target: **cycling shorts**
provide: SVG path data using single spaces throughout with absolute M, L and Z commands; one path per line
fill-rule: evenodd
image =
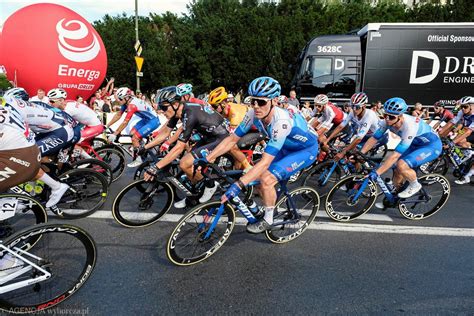
M 0 151 L 0 192 L 5 192 L 10 188 L 31 180 L 37 175 L 40 167 L 40 153 L 37 145 L 23 148 Z
M 313 164 L 316 159 L 318 155 L 319 148 L 317 143 L 312 146 L 303 150 L 291 152 L 284 149 L 280 150 L 269 167 L 268 170 L 280 181 L 288 179 L 294 174 L 299 171 Z
M 155 118 L 151 119 L 142 119 L 137 123 L 135 125 L 130 132 L 138 138 L 144 138 L 148 136 L 149 135 L 160 126 L 160 123 L 158 118 Z
M 48 133 L 41 134 L 37 134 L 36 139 L 36 143 L 40 150 L 42 157 L 47 156 L 52 156 L 58 154 L 60 150 L 68 147 L 78 142 L 80 138 L 81 134 L 81 129 L 79 125 L 73 128 L 69 126 L 64 126 Z
M 85 128 L 81 130 L 81 136 L 80 143 L 84 142 L 88 142 L 94 138 L 102 133 L 104 129 L 104 126 L 102 125 L 97 125 L 95 126 L 85 126 Z
M 223 141 L 228 135 L 221 135 L 221 137 L 219 137 L 209 140 L 205 141 L 209 143 L 202 146 L 199 145 L 199 142 L 196 146 L 191 152 L 194 158 L 196 158 L 196 159 L 205 157 Z
M 471 145 L 474 144 L 474 132 L 472 132 L 466 139 L 467 142 L 471 143 Z
M 414 169 L 420 166 L 437 158 L 441 154 L 442 150 L 442 143 L 439 138 L 429 143 L 419 146 L 411 146 L 404 152 L 400 158 L 406 162 L 410 168 Z

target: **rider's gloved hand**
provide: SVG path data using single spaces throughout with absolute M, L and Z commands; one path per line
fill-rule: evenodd
M 155 164 L 150 165 L 145 171 L 144 179 L 147 181 L 152 181 L 157 175 L 160 171 L 161 170 L 157 168 Z
M 144 144 L 141 144 L 138 149 L 137 154 L 138 155 L 142 156 L 143 155 L 146 153 L 147 149 L 146 149 Z
M 368 178 L 373 181 L 377 181 L 376 180 L 379 176 L 375 170 L 373 170 L 368 174 Z
M 108 141 L 111 143 L 115 142 L 115 141 L 117 137 L 118 136 L 114 134 L 110 134 L 108 137 Z
M 202 158 L 195 159 L 193 163 L 195 166 L 202 167 L 206 167 L 209 163 L 209 162 L 206 157 L 202 157 Z
M 237 196 L 241 192 L 241 188 L 239 187 L 237 183 L 233 183 L 228 189 L 225 193 L 225 197 L 226 195 L 227 199 L 231 199 Z
M 160 151 L 163 152 L 168 150 L 170 146 L 170 143 L 167 141 L 165 141 L 160 147 Z

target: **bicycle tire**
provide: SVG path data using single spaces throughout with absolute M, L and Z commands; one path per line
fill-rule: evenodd
M 27 203 L 23 202 L 22 206 L 26 208 L 21 209 L 17 208 L 15 215 L 12 217 L 2 221 L 0 221 L 0 241 L 8 238 L 15 233 L 35 224 L 40 224 L 48 222 L 48 216 L 46 210 L 40 202 L 34 198 L 28 195 L 13 193 L 5 193 L 0 195 L 0 199 L 7 198 L 13 198 L 19 200 L 28 201 Z M 34 217 L 34 222 L 26 221 L 26 220 L 30 213 L 32 213 Z M 1 204 L 0 208 L 2 208 Z
M 212 235 L 213 238 L 206 240 L 199 240 L 199 235 L 203 236 L 207 231 L 217 210 L 222 204 L 218 201 L 214 201 L 205 203 L 194 208 L 184 215 L 180 220 L 169 237 L 167 244 L 167 258 L 174 264 L 180 266 L 187 266 L 195 264 L 205 260 L 214 254 L 226 241 L 230 235 L 235 225 L 235 209 L 228 203 L 224 203 L 224 211 Z M 192 250 L 190 255 L 184 254 L 184 247 L 190 246 L 192 242 L 197 242 L 198 246 L 210 246 L 209 249 L 200 250 L 198 253 L 196 249 Z M 181 238 L 189 235 L 189 242 L 182 243 Z M 216 241 L 213 245 L 211 241 Z
M 364 179 L 365 175 L 351 175 L 342 179 L 334 185 L 334 187 L 329 192 L 325 204 L 325 209 L 328 216 L 335 221 L 344 222 L 352 221 L 353 220 L 369 211 L 373 206 L 377 197 L 378 193 L 377 185 L 372 180 L 368 180 L 368 184 L 364 191 L 360 196 L 358 201 L 354 202 L 352 199 L 357 192 L 359 186 Z M 359 211 L 354 207 L 359 204 L 363 207 Z M 361 201 L 365 201 L 366 201 L 364 205 L 362 205 Z
M 174 201 L 174 191 L 170 184 L 159 182 L 147 182 L 142 179 L 133 182 L 121 190 L 114 200 L 112 207 L 112 213 L 114 218 L 120 225 L 131 228 L 145 227 L 153 224 L 158 221 L 161 217 L 169 211 Z M 160 186 L 166 195 L 166 204 L 161 203 L 165 198 L 163 197 L 158 197 L 158 201 L 155 201 L 154 196 L 150 198 L 150 194 L 156 195 L 159 190 Z M 163 205 L 163 208 L 156 211 L 155 215 L 151 215 L 144 218 L 144 214 L 149 214 L 149 212 L 144 212 L 152 209 L 156 209 L 157 205 Z M 146 187 L 153 186 L 151 190 L 156 191 L 153 193 L 146 193 Z M 126 193 L 128 193 L 133 190 L 136 190 L 136 197 Z M 129 212 L 134 208 L 140 211 L 136 213 Z M 145 191 L 141 190 L 145 187 Z
M 105 162 L 98 159 L 93 158 L 89 159 L 83 159 L 75 162 L 71 164 L 72 169 L 85 168 L 91 169 L 103 175 L 107 180 L 109 185 L 114 181 L 113 174 L 111 167 L 106 163 Z
M 97 247 L 91 236 L 79 227 L 66 224 L 48 224 L 36 225 L 12 236 L 3 244 L 10 249 L 19 248 L 41 258 L 41 261 L 23 254 L 22 256 L 47 270 L 52 274 L 50 278 L 35 284 L 31 284 L 3 294 L 0 299 L 0 310 L 12 313 L 27 313 L 38 312 L 53 307 L 69 298 L 81 288 L 91 276 L 97 261 Z M 20 281 L 24 278 L 33 278 L 38 270 L 32 266 L 31 272 L 19 276 L 10 282 Z M 32 237 L 37 235 L 41 237 L 34 247 L 28 248 L 29 241 Z M 70 272 L 78 266 L 78 271 Z
M 449 167 L 449 159 L 445 156 L 447 155 L 442 155 L 434 160 L 426 163 L 422 165 L 419 169 L 422 173 L 426 175 L 431 174 L 439 174 L 443 175 L 443 176 L 447 174 Z
M 413 196 L 407 199 L 403 199 L 399 201 L 398 205 L 399 211 L 401 215 L 408 219 L 413 220 L 420 220 L 425 219 L 435 214 L 442 209 L 442 208 L 448 200 L 450 195 L 451 189 L 449 181 L 443 176 L 439 174 L 427 174 L 429 175 L 424 175 L 418 178 L 418 180 L 422 186 L 422 190 Z M 413 212 L 414 208 L 418 205 L 423 205 L 424 202 L 425 206 L 428 202 L 432 202 L 433 194 L 430 194 L 429 198 L 425 198 L 425 201 L 421 201 L 420 203 L 414 202 L 410 202 L 420 196 L 422 199 L 424 194 L 429 190 L 426 189 L 436 183 L 440 184 L 441 193 L 439 201 L 435 203 L 433 207 L 430 207 L 427 211 L 417 214 Z M 414 204 L 410 211 L 408 206 Z
M 126 160 L 125 155 L 122 150 L 118 148 L 114 145 L 107 145 L 95 150 L 96 158 L 108 164 L 112 170 L 113 176 L 113 182 L 117 181 L 123 174 L 125 169 L 126 164 Z
M 292 190 L 286 195 L 281 198 L 276 204 L 275 209 L 277 213 L 274 217 L 274 226 L 279 220 L 290 221 L 290 223 L 275 227 L 270 230 L 265 231 L 266 238 L 270 240 L 271 242 L 279 244 L 289 242 L 300 236 L 306 230 L 316 217 L 320 204 L 320 199 L 316 190 L 310 187 L 304 186 Z M 300 219 L 294 219 L 298 225 L 298 229 L 289 227 L 288 227 L 295 215 L 292 211 L 288 210 L 290 206 L 288 202 L 288 196 L 293 200 L 291 204 L 295 205 L 295 200 L 298 195 L 302 196 L 306 204 L 302 206 L 298 204 L 298 216 L 302 216 L 303 211 L 308 207 L 309 209 L 306 213 L 310 212 L 304 221 Z M 286 208 L 283 208 L 280 212 L 280 206 L 284 203 L 286 203 Z M 278 234 L 287 228 L 289 228 L 289 232 L 285 232 L 284 234 Z M 309 203 L 313 203 L 313 205 L 308 205 Z
M 105 202 L 107 198 L 109 186 L 106 178 L 101 174 L 95 171 L 88 169 L 72 169 L 67 171 L 59 176 L 60 181 L 69 185 L 72 188 L 66 192 L 57 205 L 61 212 L 63 218 L 70 219 L 86 217 L 100 208 Z M 88 203 L 92 201 L 92 206 L 83 207 L 84 203 Z M 74 208 L 65 208 L 65 206 L 70 207 Z

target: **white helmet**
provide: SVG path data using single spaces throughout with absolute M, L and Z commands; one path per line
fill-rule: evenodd
M 329 101 L 328 96 L 324 94 L 320 94 L 316 96 L 314 100 L 315 105 L 326 105 Z
M 244 100 L 244 104 L 251 104 L 251 96 L 247 96 Z
M 466 96 L 462 98 L 458 101 L 460 105 L 469 104 L 474 104 L 474 97 L 470 96 Z
M 116 94 L 119 100 L 122 100 L 126 98 L 126 97 L 130 97 L 132 96 L 131 91 L 129 88 L 125 87 L 120 87 L 116 92 Z
M 47 97 L 51 99 L 55 99 L 60 98 L 66 99 L 67 97 L 67 92 L 64 90 L 60 88 L 56 88 L 51 90 L 47 93 Z

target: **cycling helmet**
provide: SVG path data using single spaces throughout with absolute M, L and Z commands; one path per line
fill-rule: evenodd
M 161 89 L 157 91 L 155 99 L 155 101 L 162 110 L 166 111 L 167 107 L 173 102 L 175 101 L 179 101 L 180 97 L 180 96 L 177 95 L 176 90 L 176 86 L 170 86 Z M 169 104 L 165 104 L 165 103 L 169 103 Z
M 328 96 L 324 94 L 320 94 L 315 97 L 314 102 L 315 105 L 326 105 L 329 101 Z
M 288 98 L 284 95 L 280 95 L 278 98 L 279 105 L 280 104 L 287 104 L 288 102 Z
M 391 114 L 394 115 L 399 115 L 404 113 L 407 111 L 408 107 L 404 99 L 396 97 L 387 100 L 384 104 L 384 109 L 385 113 Z
M 435 102 L 433 106 L 436 107 L 443 107 L 443 109 L 445 105 L 443 105 L 445 104 L 439 101 L 438 101 L 436 102 Z
M 6 91 L 4 95 L 6 97 L 10 97 L 20 99 L 26 101 L 27 101 L 29 100 L 29 96 L 25 89 L 20 87 L 16 87 L 18 88 L 12 88 Z
M 350 102 L 350 105 L 353 107 L 359 108 L 365 105 L 369 102 L 368 99 L 367 95 L 363 92 L 359 92 L 352 95 Z
M 259 77 L 253 80 L 250 84 L 248 90 L 249 95 L 255 97 L 264 97 L 272 99 L 279 96 L 281 92 L 281 87 L 279 83 L 274 79 L 270 77 L 264 77 Z
M 66 99 L 67 97 L 67 92 L 64 90 L 60 88 L 56 88 L 51 90 L 47 93 L 47 97 L 51 99 L 55 99 L 60 98 Z
M 192 93 L 193 86 L 191 84 L 187 83 L 182 83 L 176 86 L 176 92 L 178 96 L 182 96 L 187 95 Z
M 131 97 L 132 95 L 132 93 L 130 89 L 126 87 L 120 87 L 116 92 L 116 94 L 119 100 L 122 100 L 126 98 L 127 97 Z
M 244 103 L 245 104 L 250 105 L 251 103 L 251 96 L 247 96 L 246 98 L 245 96 Z
M 462 98 L 458 101 L 460 105 L 469 104 L 474 104 L 474 97 L 470 96 L 466 96 Z
M 218 87 L 210 92 L 208 100 L 208 103 L 212 105 L 216 105 L 221 103 L 226 100 L 227 100 L 228 94 L 225 89 L 224 87 Z

